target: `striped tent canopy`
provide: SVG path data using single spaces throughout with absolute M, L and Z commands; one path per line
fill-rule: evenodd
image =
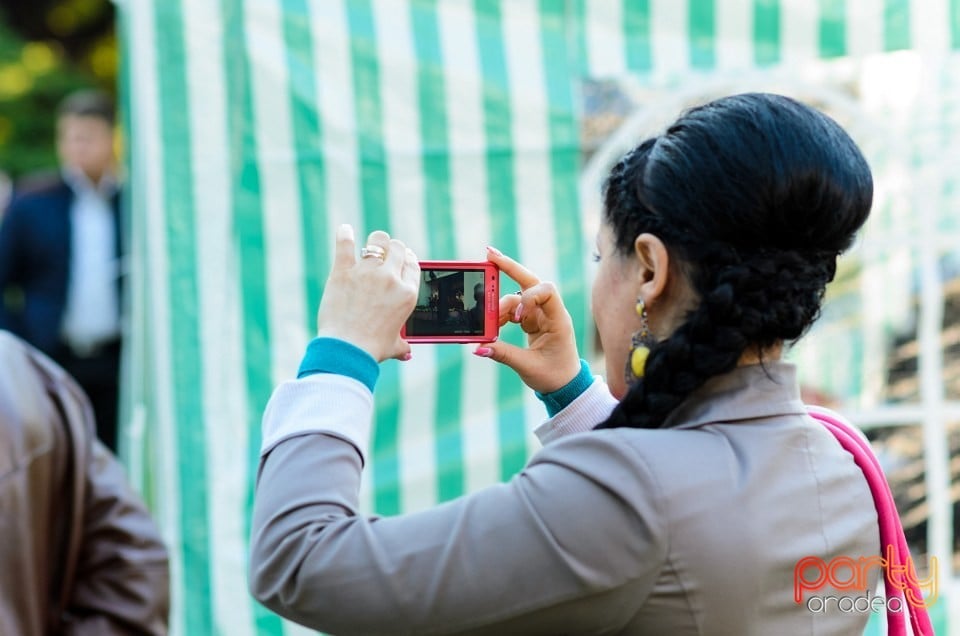
M 921 45 L 944 53 L 960 45 L 959 0 L 174 0 L 119 0 L 124 53 L 123 87 L 130 151 L 133 325 L 125 383 L 125 455 L 131 474 L 146 494 L 173 549 L 174 635 L 294 634 L 302 631 L 259 608 L 246 591 L 245 559 L 262 411 L 275 385 L 293 376 L 310 335 L 331 258 L 333 228 L 347 221 L 363 234 L 381 228 L 403 239 L 424 259 L 482 259 L 490 243 L 559 285 L 576 324 L 582 351 L 593 350 L 588 301 L 590 226 L 581 209 L 581 80 L 634 74 L 653 86 L 683 76 L 785 66 L 841 56 L 855 56 Z M 384 515 L 415 510 L 512 476 L 535 448 L 529 430 L 544 417 L 542 408 L 512 373 L 457 346 L 420 346 L 409 363 L 385 362 L 378 385 L 371 461 L 365 475 L 364 508 Z M 502 337 L 520 343 L 519 333 L 507 329 Z

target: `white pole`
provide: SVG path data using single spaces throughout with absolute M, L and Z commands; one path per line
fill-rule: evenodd
M 921 281 L 918 331 L 920 396 L 923 407 L 923 437 L 925 461 L 925 484 L 929 515 L 927 530 L 928 555 L 938 559 L 939 583 L 945 593 L 953 578 L 952 540 L 953 512 L 950 491 L 951 485 L 950 462 L 944 407 L 942 336 L 944 308 L 944 292 L 940 264 L 941 251 L 937 247 L 937 231 L 945 175 L 937 158 L 941 153 L 941 138 L 928 132 L 940 129 L 942 101 L 941 79 L 944 66 L 942 59 L 923 64 L 921 95 L 915 125 L 918 152 L 928 163 L 914 182 L 913 213 L 917 215 L 922 246 L 919 252 Z

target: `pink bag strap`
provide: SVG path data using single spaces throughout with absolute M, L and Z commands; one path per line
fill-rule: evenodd
M 884 556 L 892 561 L 885 569 L 885 587 L 887 598 L 899 597 L 902 605 L 909 608 L 912 631 L 916 636 L 928 636 L 934 633 L 926 608 L 909 602 L 890 576 L 891 571 L 896 571 L 892 566 L 903 566 L 910 557 L 909 549 L 891 491 L 881 467 L 868 442 L 857 429 L 840 415 L 823 407 L 807 406 L 809 414 L 820 422 L 835 436 L 842 447 L 852 455 L 858 467 L 863 471 L 871 491 L 878 515 L 881 551 Z M 888 602 L 887 607 L 888 636 L 906 636 L 907 632 L 903 612 L 892 611 Z M 915 599 L 922 599 L 922 593 L 913 577 L 905 577 L 908 588 Z

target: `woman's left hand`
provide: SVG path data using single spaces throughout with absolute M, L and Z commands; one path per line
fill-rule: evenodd
M 385 251 L 383 259 L 371 256 L 357 260 L 353 228 L 349 225 L 340 225 L 337 231 L 335 260 L 325 287 L 318 312 L 317 325 L 317 337 L 330 337 L 344 340 L 366 351 L 379 362 L 389 358 L 409 359 L 410 347 L 400 336 L 401 328 L 416 306 L 420 275 L 417 256 L 399 240 L 393 239 L 385 232 L 375 231 L 368 236 L 366 245 L 378 247 Z
M 520 285 L 522 293 L 504 296 L 500 301 L 500 327 L 509 322 L 518 323 L 527 335 L 528 345 L 525 349 L 500 340 L 477 347 L 474 354 L 491 358 L 512 368 L 526 385 L 538 392 L 547 393 L 558 390 L 575 378 L 581 369 L 572 320 L 555 286 L 549 282 L 541 282 L 538 277 L 521 264 L 492 248 L 488 248 L 488 260 L 496 264 L 500 270 Z

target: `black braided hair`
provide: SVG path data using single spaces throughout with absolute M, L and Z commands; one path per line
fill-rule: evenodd
M 748 347 L 766 348 L 778 342 L 796 342 L 818 317 L 825 288 L 835 275 L 837 256 L 849 247 L 868 215 L 872 201 L 872 178 L 868 164 L 853 141 L 834 120 L 814 109 L 783 96 L 751 93 L 719 99 L 684 113 L 663 135 L 642 142 L 612 169 L 605 185 L 605 222 L 612 228 L 618 252 L 632 255 L 636 237 L 645 231 L 660 238 L 674 259 L 679 259 L 699 301 L 670 336 L 652 347 L 642 379 L 635 382 L 607 421 L 596 428 L 659 428 L 686 397 L 712 377 L 732 370 Z

